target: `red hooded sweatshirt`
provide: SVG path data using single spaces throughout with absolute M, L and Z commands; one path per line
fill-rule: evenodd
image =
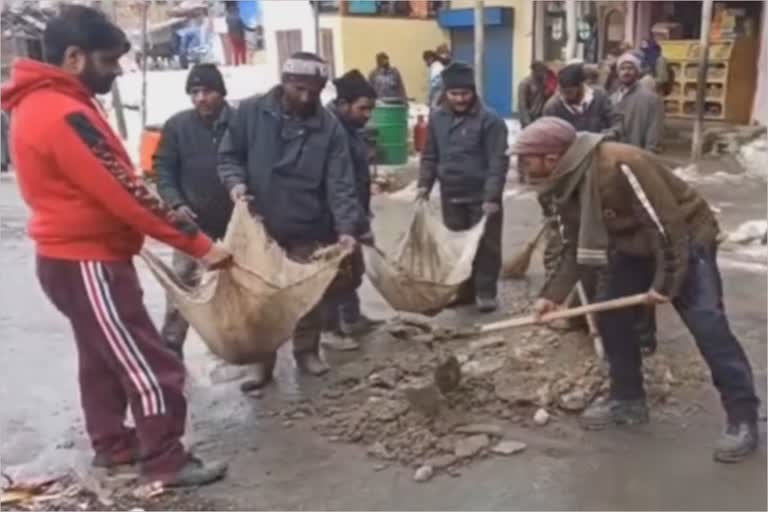
M 10 147 L 22 196 L 32 211 L 29 230 L 40 255 L 57 259 L 103 261 L 129 260 L 142 248 L 144 234 L 168 244 L 195 257 L 203 257 L 213 243 L 194 226 L 176 221 L 170 210 L 148 190 L 134 172 L 132 164 L 121 143 L 98 108 L 92 94 L 76 77 L 56 67 L 32 60 L 20 59 L 14 63 L 11 82 L 2 89 L 2 109 L 11 114 Z

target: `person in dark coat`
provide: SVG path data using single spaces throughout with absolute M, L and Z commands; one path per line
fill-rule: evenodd
M 476 91 L 472 68 L 462 63 L 453 63 L 442 72 L 445 94 L 445 103 L 430 115 L 427 138 L 421 161 L 418 195 L 419 199 L 427 199 L 436 181 L 440 181 L 443 219 L 447 228 L 458 231 L 469 229 L 487 215 L 485 230 L 475 257 L 472 276 L 460 298 L 461 303 L 473 298 L 480 311 L 489 312 L 497 308 L 497 283 L 501 266 L 502 196 L 505 185 L 509 161 L 507 155 L 507 127 L 503 120 L 483 104 Z
M 157 180 L 157 190 L 162 199 L 182 218 L 197 225 L 212 239 L 223 239 L 232 211 L 233 205 L 228 193 L 219 180 L 217 172 L 218 145 L 227 127 L 231 113 L 225 98 L 227 93 L 222 75 L 214 64 L 198 64 L 190 70 L 186 84 L 186 92 L 191 98 L 194 108 L 180 112 L 170 118 L 164 125 L 161 140 L 153 159 L 153 167 Z M 165 319 L 161 332 L 164 343 L 181 357 L 189 325 L 171 300 L 167 300 Z M 176 274 L 185 285 L 193 287 L 199 284 L 202 269 L 197 261 L 180 251 L 173 251 L 173 267 Z
M 603 134 L 607 140 L 621 140 L 622 117 L 614 110 L 607 94 L 603 91 L 594 89 L 587 85 L 582 62 L 565 66 L 558 74 L 559 92 L 548 100 L 543 110 L 543 115 L 558 117 L 570 123 L 578 131 L 584 131 Z
M 369 80 L 379 98 L 395 98 L 407 103 L 407 94 L 403 79 L 398 69 L 390 64 L 389 56 L 385 52 L 381 52 L 376 55 L 376 68 L 369 73 Z
M 543 110 L 543 115 L 559 118 L 569 123 L 578 131 L 600 134 L 607 140 L 618 140 L 621 136 L 622 118 L 614 109 L 607 94 L 601 89 L 596 89 L 588 85 L 583 62 L 566 65 L 558 74 L 559 92 L 549 99 Z M 546 277 L 550 276 L 557 268 L 561 259 L 562 236 L 557 227 L 557 221 L 553 213 L 553 205 L 547 204 L 540 199 L 541 208 L 549 227 L 546 234 L 543 256 Z M 596 292 L 599 276 L 598 272 L 585 272 L 581 280 L 588 298 L 592 300 Z M 565 322 L 565 324 L 574 327 L 588 327 L 582 317 Z
M 525 127 L 541 116 L 545 105 L 549 98 L 554 94 L 556 86 L 556 80 L 552 71 L 542 62 L 536 61 L 531 64 L 531 74 L 522 81 L 518 88 L 518 110 L 521 126 Z
M 333 81 L 337 92 L 337 98 L 327 107 L 341 122 L 346 132 L 352 164 L 355 172 L 355 185 L 360 206 L 365 216 L 362 220 L 357 233 L 361 242 L 372 244 L 373 240 L 369 219 L 371 218 L 371 180 L 369 164 L 368 145 L 363 136 L 362 129 L 370 119 L 375 105 L 376 94 L 373 88 L 358 69 L 350 71 Z M 363 252 L 358 248 L 350 259 L 350 288 L 339 295 L 338 305 L 333 305 L 328 313 L 327 326 L 339 334 L 353 338 L 366 334 L 374 327 L 374 323 L 361 312 L 357 288 L 361 285 L 364 272 Z M 352 349 L 357 348 L 355 340 L 345 339 L 343 345 L 331 346 L 335 348 Z
M 355 249 L 361 224 L 365 219 L 355 188 L 355 173 L 350 157 L 345 129 L 332 113 L 328 112 L 320 102 L 320 94 L 328 79 L 328 65 L 315 54 L 299 52 L 292 55 L 283 65 L 281 83 L 264 95 L 247 98 L 237 108 L 219 148 L 218 174 L 234 201 L 251 199 L 252 210 L 262 218 L 268 234 L 285 249 L 289 257 L 299 261 L 308 259 L 319 247 L 337 243 L 350 252 Z M 325 373 L 329 368 L 319 356 L 318 348 L 327 305 L 336 301 L 335 294 L 346 286 L 342 280 L 347 271 L 340 268 L 339 279 L 330 285 L 325 298 L 298 323 L 293 338 L 294 357 L 300 370 L 315 375 Z M 276 355 L 271 353 L 257 368 L 255 379 L 243 385 L 244 391 L 263 386 L 271 379 Z

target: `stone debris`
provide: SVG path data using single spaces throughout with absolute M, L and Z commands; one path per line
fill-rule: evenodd
M 361 444 L 375 464 L 400 464 L 415 468 L 428 465 L 435 472 L 457 473 L 459 468 L 486 454 L 513 450 L 503 439 L 508 427 L 531 428 L 549 421 L 550 413 L 562 412 L 564 422 L 570 414 L 577 414 L 596 398 L 607 394 L 608 384 L 605 366 L 595 360 L 591 338 L 578 332 L 564 332 L 555 337 L 549 328 L 536 328 L 510 332 L 502 343 L 468 345 L 480 339 L 437 340 L 430 344 L 416 343 L 409 339 L 390 339 L 391 350 L 366 353 L 363 357 L 338 367 L 329 376 L 319 396 L 285 406 L 285 409 L 303 411 L 305 418 L 281 412 L 281 418 L 310 424 L 313 429 L 330 441 Z M 668 399 L 673 393 L 698 390 L 708 375 L 696 354 L 664 353 L 662 346 L 658 353 L 644 361 L 646 388 L 650 405 L 669 407 Z M 439 362 L 447 360 L 453 354 L 462 367 L 462 380 L 455 390 L 442 393 L 435 386 L 434 373 Z M 422 327 L 412 327 L 423 334 Z M 416 315 L 416 322 L 424 321 Z
M 414 481 L 419 482 L 425 482 L 429 480 L 433 477 L 434 473 L 434 469 L 429 465 L 425 465 L 418 468 L 414 473 L 413 477 Z
M 488 435 L 484 434 L 479 434 L 459 439 L 454 446 L 454 453 L 456 457 L 462 459 L 472 457 L 476 455 L 485 448 L 489 446 L 490 442 Z
M 550 414 L 543 408 L 539 408 L 535 413 L 533 417 L 533 420 L 536 425 L 543 426 L 548 423 L 550 418 Z
M 456 456 L 451 454 L 446 454 L 448 455 L 444 455 L 433 457 L 427 460 L 424 465 L 429 466 L 435 469 L 443 469 L 449 467 L 453 465 L 459 460 Z
M 394 389 L 401 377 L 400 372 L 397 368 L 393 367 L 384 369 L 379 372 L 375 372 L 369 375 L 368 380 L 371 385 L 388 389 Z
M 520 453 L 528 447 L 525 443 L 516 441 L 502 441 L 497 444 L 491 448 L 491 452 L 495 454 L 504 455 L 511 455 L 515 454 Z
M 503 434 L 503 430 L 500 426 L 493 424 L 470 424 L 457 427 L 455 431 L 462 434 L 484 434 L 492 436 L 500 436 Z
M 558 401 L 559 406 L 564 410 L 571 412 L 577 412 L 585 409 L 588 403 L 586 394 L 583 389 L 576 389 L 572 391 L 561 395 Z
M 483 349 L 497 346 L 505 344 L 505 339 L 500 336 L 491 336 L 474 341 L 470 342 L 468 348 L 470 352 L 475 352 L 479 351 Z

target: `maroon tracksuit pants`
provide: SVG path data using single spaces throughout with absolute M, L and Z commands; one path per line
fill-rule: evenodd
M 130 450 L 137 450 L 143 475 L 159 479 L 174 474 L 185 463 L 186 455 L 180 440 L 184 432 L 186 417 L 186 400 L 183 394 L 185 372 L 182 364 L 164 345 L 143 303 L 143 293 L 132 261 L 109 262 L 60 260 L 37 256 L 37 275 L 44 291 L 55 307 L 70 320 L 77 346 L 81 401 L 88 433 L 95 453 L 112 458 L 122 458 Z M 125 426 L 126 414 L 129 405 L 136 425 L 135 430 Z

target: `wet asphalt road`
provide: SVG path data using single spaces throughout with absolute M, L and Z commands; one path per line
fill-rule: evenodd
M 377 472 L 361 447 L 331 444 L 299 424 L 288 430 L 277 421 L 257 418 L 262 403 L 240 396 L 236 382 L 212 383 L 209 375 L 213 364 L 198 341 L 191 339 L 189 359 L 190 427 L 187 442 L 204 456 L 231 460 L 229 479 L 199 492 L 223 507 L 246 509 L 543 509 L 638 509 L 766 510 L 766 468 L 764 439 L 760 456 L 734 467 L 712 463 L 710 447 L 719 432 L 721 417 L 718 401 L 710 385 L 701 390 L 700 409 L 681 423 L 658 422 L 637 430 L 568 435 L 548 430 L 515 432 L 516 438 L 529 444 L 529 450 L 513 458 L 492 458 L 462 470 L 461 477 L 440 476 L 426 485 L 411 481 L 412 469 L 393 467 Z M 37 475 L 86 466 L 90 457 L 80 415 L 76 377 L 76 357 L 67 324 L 45 300 L 34 278 L 34 250 L 24 233 L 26 214 L 13 181 L 5 178 L 0 183 L 2 291 L 0 302 L 1 375 L 0 390 L 0 454 L 4 470 L 17 475 Z M 766 268 L 728 254 L 722 255 L 726 300 L 734 330 L 745 345 L 753 363 L 761 399 L 766 396 Z M 750 183 L 725 188 L 714 183 L 701 188 L 722 210 L 722 224 L 731 229 L 742 221 L 766 215 L 765 185 Z M 530 194 L 510 195 L 506 201 L 505 253 L 510 254 L 521 246 L 539 223 L 538 207 Z M 391 242 L 409 217 L 408 201 L 376 198 L 376 231 L 382 246 Z M 321 382 L 297 379 L 287 358 L 282 358 L 278 383 L 264 399 L 271 401 L 289 400 Z M 669 310 L 661 312 L 662 339 L 685 350 L 695 350 L 682 324 Z M 157 320 L 162 313 L 163 295 L 154 280 L 142 268 L 147 304 Z M 365 309 L 373 316 L 383 317 L 391 313 L 368 285 L 363 292 Z M 532 270 L 532 290 L 541 276 L 537 262 Z

